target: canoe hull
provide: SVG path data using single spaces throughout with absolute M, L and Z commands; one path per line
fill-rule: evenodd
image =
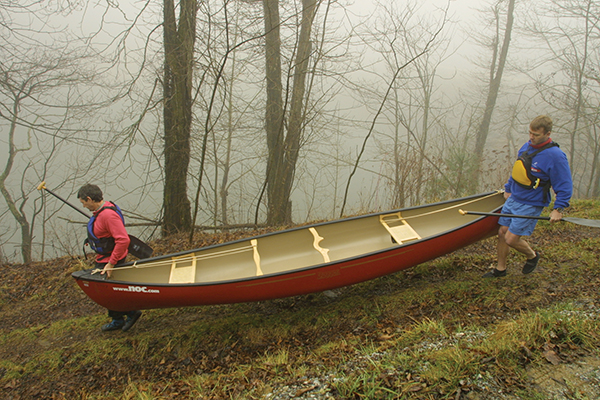
M 118 311 L 145 309 L 179 307 L 259 301 L 293 296 L 333 289 L 358 283 L 400 271 L 444 255 L 496 234 L 498 217 L 488 216 L 471 220 L 465 224 L 447 232 L 420 240 L 392 247 L 388 249 L 341 260 L 299 269 L 283 273 L 256 276 L 243 279 L 205 283 L 175 284 L 160 284 L 104 280 L 97 274 L 92 275 L 91 270 L 74 272 L 73 276 L 82 290 L 95 302 L 108 309 Z

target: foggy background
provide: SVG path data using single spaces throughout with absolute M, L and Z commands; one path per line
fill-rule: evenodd
M 293 222 L 298 223 L 372 211 L 399 208 L 503 188 L 517 150 L 527 139 L 528 122 L 538 114 L 550 114 L 556 122 L 552 137 L 568 155 L 574 177 L 575 197 L 587 198 L 600 196 L 600 138 L 599 133 L 600 4 L 585 0 L 421 1 L 319 1 L 311 34 L 311 52 L 301 145 L 291 196 Z M 36 190 L 39 182 L 80 208 L 75 191 L 87 181 L 103 188 L 105 200 L 113 200 L 124 210 L 129 231 L 143 239 L 158 238 L 163 211 L 164 141 L 162 84 L 163 62 L 162 1 L 40 1 L 23 4 L 0 0 L 0 223 L 0 262 L 20 262 L 24 227 L 32 234 L 33 260 L 81 254 L 85 218 L 53 197 Z M 196 225 L 210 231 L 226 226 L 265 223 L 266 199 L 262 194 L 268 150 L 265 135 L 265 68 L 263 5 L 261 1 L 198 1 L 194 62 L 192 148 L 188 177 L 188 196 L 193 203 L 200 175 L 200 152 L 206 132 L 206 155 Z M 283 87 L 290 86 L 302 1 L 280 1 Z M 485 118 L 494 84 L 498 88 L 485 137 Z

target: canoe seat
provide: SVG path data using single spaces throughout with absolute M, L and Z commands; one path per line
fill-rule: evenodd
M 421 239 L 420 235 L 411 227 L 401 215 L 401 211 L 393 214 L 381 215 L 380 220 L 381 223 L 386 229 L 397 243 L 400 244 L 404 243 L 408 241 Z
M 184 255 L 186 256 L 174 257 L 172 259 L 171 271 L 170 274 L 169 283 L 195 283 L 196 267 L 196 257 L 192 255 Z

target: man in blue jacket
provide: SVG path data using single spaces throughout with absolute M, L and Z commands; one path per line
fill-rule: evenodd
M 529 140 L 519 151 L 519 159 L 513 168 L 513 172 L 505 186 L 504 196 L 506 200 L 501 213 L 534 216 L 540 216 L 543 208 L 548 206 L 551 200 L 550 191 L 550 186 L 556 195 L 553 209 L 550 214 L 550 222 L 558 222 L 563 216 L 564 208 L 568 207 L 572 195 L 573 187 L 570 168 L 566 155 L 550 137 L 553 123 L 549 116 L 541 115 L 532 120 L 529 126 Z M 498 260 L 497 267 L 484 274 L 483 278 L 493 278 L 506 276 L 507 258 L 511 247 L 528 257 L 522 269 L 522 274 L 528 274 L 534 271 L 540 258 L 540 253 L 533 250 L 523 238 L 532 234 L 537 223 L 537 219 L 514 218 L 500 217 L 499 222 L 499 227 L 497 250 Z M 528 162 L 522 161 L 529 158 Z

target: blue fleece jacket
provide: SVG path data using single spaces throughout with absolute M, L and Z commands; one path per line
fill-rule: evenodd
M 553 190 L 556 196 L 554 207 L 557 208 L 561 207 L 564 208 L 568 207 L 573 191 L 573 186 L 569 164 L 566 155 L 557 145 L 546 149 L 535 155 L 532 160 L 531 171 L 533 175 L 542 179 L 542 181 L 550 181 Z M 544 190 L 541 184 L 537 189 L 526 189 L 516 183 L 511 176 L 505 186 L 505 191 L 511 194 L 514 200 L 524 204 L 547 207 L 551 200 L 549 195 L 544 198 Z M 518 152 L 519 157 L 525 151 L 530 153 L 536 150 L 528 141 Z

